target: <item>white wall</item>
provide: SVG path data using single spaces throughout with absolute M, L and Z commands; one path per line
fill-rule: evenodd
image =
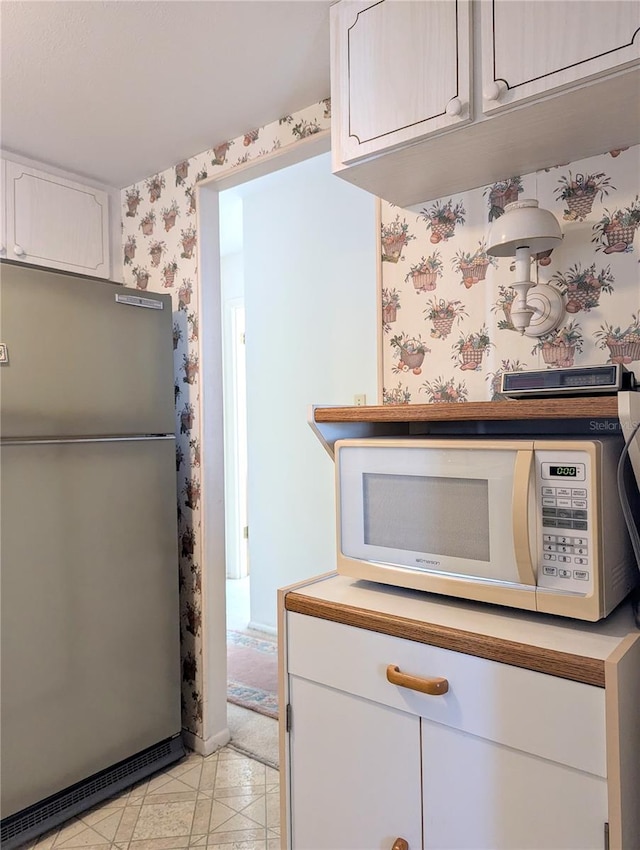
M 244 194 L 244 252 L 247 368 L 249 557 L 251 581 L 251 618 L 253 625 L 276 628 L 276 588 L 335 568 L 335 527 L 332 462 L 306 422 L 309 404 L 353 404 L 354 393 L 366 393 L 369 404 L 377 401 L 376 296 L 376 234 L 375 197 L 330 174 L 330 154 L 324 154 L 253 182 Z

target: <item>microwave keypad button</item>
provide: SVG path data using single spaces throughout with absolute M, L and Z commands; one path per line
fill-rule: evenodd
M 571 489 L 558 487 L 560 488 L 556 488 L 556 492 L 557 496 L 562 497 L 570 497 L 571 495 Z
M 556 535 L 544 534 L 543 536 L 543 540 L 545 543 L 549 543 L 557 541 L 556 540 Z
M 586 521 L 584 520 L 577 520 L 577 519 L 573 521 L 573 528 L 575 529 L 582 530 L 586 530 L 588 529 L 588 525 Z
M 541 491 L 543 496 L 554 496 L 555 494 L 555 488 L 546 486 L 542 486 Z
M 571 570 L 563 569 L 558 569 L 558 577 L 567 579 L 572 577 L 572 573 Z
M 582 546 L 586 547 L 587 545 L 587 538 L 575 537 L 574 540 L 574 545 L 578 546 Z
M 548 507 L 546 506 L 542 508 L 542 512 L 543 516 L 553 516 L 551 517 L 557 516 L 557 509 L 553 507 Z
M 546 566 L 547 565 L 543 566 L 543 574 L 549 576 L 556 576 L 557 574 L 557 569 L 556 567 Z
M 578 580 L 585 581 L 589 581 L 589 572 L 582 570 L 573 570 L 573 577 Z
M 560 545 L 557 547 L 557 551 L 564 553 L 573 553 L 574 550 L 572 546 L 566 545 Z
M 557 560 L 557 556 L 555 554 L 547 553 L 545 552 L 543 556 L 543 560 L 552 562 L 556 560 Z
M 588 548 L 585 546 L 578 546 L 574 547 L 575 554 L 580 555 L 587 555 L 588 553 Z
M 558 497 L 556 501 L 557 506 L 563 508 L 572 508 L 572 500 L 569 498 L 562 498 Z
M 570 519 L 573 517 L 573 513 L 570 509 L 564 508 L 557 508 L 557 515 L 559 518 Z
M 573 539 L 572 537 L 562 536 L 558 536 L 556 541 L 560 544 L 571 544 L 573 543 Z
M 572 560 L 570 556 L 564 555 L 558 555 L 558 561 L 561 563 L 571 563 Z
M 554 552 L 558 551 L 558 547 L 554 544 L 545 544 L 543 545 L 544 551 L 549 552 Z
M 589 562 L 588 558 L 582 557 L 575 557 L 574 559 L 574 563 L 581 566 L 588 566 Z
M 543 527 L 558 527 L 558 521 L 554 518 L 543 515 L 542 522 Z
M 571 500 L 571 505 L 573 508 L 586 509 L 587 507 L 587 501 L 584 499 L 575 499 L 575 498 Z
M 574 510 L 573 509 L 572 514 L 573 519 L 584 519 L 586 520 L 588 515 L 586 510 Z
M 543 497 L 542 500 L 542 504 L 544 508 L 544 506 L 555 507 L 556 505 L 556 500 L 555 498 L 547 497 Z
M 572 497 L 577 498 L 586 498 L 587 494 L 586 489 L 582 488 L 572 488 L 571 493 Z

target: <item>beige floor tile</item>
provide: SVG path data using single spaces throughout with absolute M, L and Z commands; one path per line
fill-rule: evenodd
M 228 844 L 213 845 L 209 844 L 208 846 L 216 846 L 220 850 L 266 850 L 266 840 L 253 840 L 246 842 L 235 842 Z
M 243 847 L 247 846 L 258 847 L 264 846 L 265 836 L 264 829 L 256 829 L 252 830 L 247 830 L 213 833 L 209 833 L 207 847 Z
M 112 811 L 106 817 L 94 823 L 91 827 L 99 834 L 110 841 L 114 840 L 121 821 L 124 809 L 117 809 Z
M 213 799 L 212 804 L 209 831 L 213 832 L 214 831 L 219 830 L 233 817 L 238 813 L 235 810 L 227 806 L 223 802 Z M 251 828 L 255 826 L 254 824 L 250 824 L 248 828 Z
M 266 850 L 280 850 L 281 846 L 281 841 L 279 837 L 271 837 L 267 839 L 266 846 Z
M 280 828 L 280 804 L 279 795 L 266 795 L 266 826 L 274 828 Z
M 121 821 L 116 834 L 115 839 L 115 843 L 127 842 L 131 840 L 133 832 L 142 806 L 132 805 L 127 805 L 124 810 Z
M 264 806 L 264 794 L 260 793 L 261 789 L 257 788 L 256 793 L 248 794 L 224 794 L 221 798 L 221 803 L 237 812 L 241 812 L 249 806 L 255 803 L 256 801 L 261 800 Z M 223 789 L 236 791 L 238 789 Z
M 231 759 L 219 762 L 215 781 L 216 787 L 235 787 L 240 786 L 251 787 L 257 785 L 265 786 L 265 765 L 259 762 L 243 757 L 239 759 Z
M 195 801 L 158 804 L 147 802 L 150 798 L 147 797 L 141 809 L 131 841 L 143 839 L 190 835 L 195 808 Z
M 216 774 L 218 765 L 218 761 L 217 759 L 213 761 L 204 761 L 201 773 L 199 785 L 199 790 L 213 790 L 215 783 Z
M 279 784 L 280 778 L 279 771 L 267 765 L 265 766 L 266 770 L 265 776 L 265 780 L 267 784 Z
M 182 850 L 182 848 L 188 848 L 190 843 L 190 835 L 183 836 L 161 837 L 156 837 L 148 839 L 138 840 L 134 840 L 129 843 L 128 850 Z
M 115 801 L 109 800 L 81 814 L 77 818 L 88 826 L 94 826 L 101 821 L 117 813 L 121 816 L 125 805 L 124 801 Z
M 194 789 L 165 793 L 162 787 L 156 793 L 147 795 L 142 802 L 144 804 L 156 804 L 178 802 L 196 802 L 199 793 Z M 184 786 L 185 790 L 188 787 Z
M 265 796 L 261 796 L 241 810 L 242 815 L 249 818 L 262 826 L 266 826 L 266 821 L 267 809 Z
M 199 799 L 196 803 L 194 817 L 191 831 L 192 835 L 206 834 L 209 829 L 213 801 L 210 797 L 209 799 Z
M 86 826 L 80 822 L 81 830 L 71 829 L 64 835 L 64 829 L 57 839 L 54 845 L 55 850 L 67 850 L 67 848 L 85 848 L 85 850 L 109 850 L 111 842 L 103 836 L 90 827 Z
M 201 761 L 199 764 L 193 766 L 179 777 L 179 781 L 195 789 L 199 789 L 203 765 Z
M 168 780 L 163 783 L 150 783 L 145 796 L 147 797 L 151 797 L 157 794 L 183 793 L 187 792 L 191 792 L 195 790 L 191 785 L 184 783 L 181 779 L 177 779 L 169 777 Z

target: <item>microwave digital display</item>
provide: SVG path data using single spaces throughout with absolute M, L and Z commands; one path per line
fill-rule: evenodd
M 569 466 L 565 465 L 561 466 L 554 465 L 550 465 L 549 470 L 550 476 L 565 477 L 577 477 L 577 466 Z

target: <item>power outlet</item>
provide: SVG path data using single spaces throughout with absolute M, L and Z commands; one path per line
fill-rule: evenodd
M 365 406 L 366 404 L 366 395 L 364 394 L 357 394 L 355 395 L 354 396 L 354 406 Z

